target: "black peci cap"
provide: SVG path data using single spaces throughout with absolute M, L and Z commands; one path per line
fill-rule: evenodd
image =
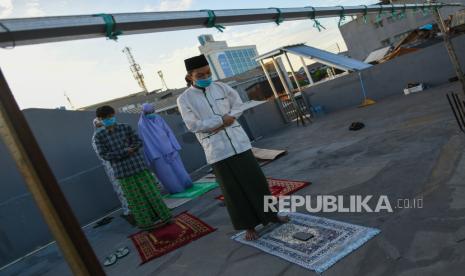
M 209 65 L 207 60 L 206 58 L 203 54 L 201 55 L 189 58 L 184 61 L 185 65 L 187 71 L 191 71 L 195 69 L 196 69 Z

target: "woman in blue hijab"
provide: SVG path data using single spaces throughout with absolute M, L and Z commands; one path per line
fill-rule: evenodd
M 181 148 L 177 140 L 172 131 L 161 116 L 157 115 L 153 105 L 145 103 L 142 108 L 142 113 L 138 125 L 139 135 L 143 141 L 145 147 L 143 147 L 146 159 L 149 165 L 166 190 L 171 194 L 183 192 L 187 188 L 192 187 L 192 181 L 183 164 L 178 152 Z

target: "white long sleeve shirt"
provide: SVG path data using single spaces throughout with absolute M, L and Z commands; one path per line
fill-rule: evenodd
M 178 97 L 177 102 L 178 108 L 185 123 L 188 129 L 196 135 L 205 152 L 207 163 L 212 164 L 251 149 L 251 144 L 247 135 L 240 124 L 236 121 L 230 126 L 216 133 L 211 131 L 223 125 L 222 117 L 227 114 L 236 118 L 242 115 L 242 100 L 236 91 L 228 85 L 220 82 L 214 82 L 204 90 L 206 92 L 194 87 L 190 87 Z

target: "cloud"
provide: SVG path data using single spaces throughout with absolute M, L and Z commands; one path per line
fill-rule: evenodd
M 159 4 L 151 5 L 147 5 L 144 7 L 144 11 L 148 12 L 159 11 L 173 11 L 186 10 L 192 6 L 193 0 L 161 0 Z
M 28 2 L 27 1 L 25 12 L 26 16 L 31 17 L 37 17 L 44 16 L 45 14 L 40 5 L 40 4 L 39 0 L 32 0 Z
M 12 14 L 14 6 L 13 5 L 12 0 L 0 0 L 0 18 L 4 18 L 9 16 Z
M 62 106 L 70 107 L 63 94 L 65 90 L 76 108 L 85 106 L 134 93 L 140 90 L 129 69 L 128 62 L 120 50 L 120 46 L 116 44 L 109 47 L 109 52 L 116 54 L 108 57 L 95 58 L 96 54 L 89 54 L 91 58 L 83 58 L 71 48 L 78 48 L 88 53 L 94 48 L 87 42 L 67 42 L 61 44 L 60 50 L 53 44 L 48 44 L 18 47 L 10 51 L 0 51 L 0 59 L 2 63 L 2 70 L 17 101 L 22 109 L 34 107 L 51 108 Z M 24 80 L 27 75 L 27 81 Z
M 216 40 L 226 40 L 229 46 L 252 45 L 256 45 L 260 54 L 280 47 L 293 44 L 304 43 L 318 48 L 325 49 L 329 47 L 333 47 L 336 42 L 340 44 L 341 48 L 344 49 L 345 45 L 334 22 L 328 21 L 322 22 L 327 29 L 319 32 L 313 27 L 313 23 L 309 21 L 293 21 L 291 22 L 286 22 L 279 26 L 271 24 L 264 24 L 256 27 L 251 30 L 247 30 L 242 27 L 229 27 L 229 32 L 225 32 L 214 36 Z
M 186 74 L 184 64 L 184 60 L 190 57 L 201 54 L 200 53 L 197 46 L 190 47 L 186 47 L 177 49 L 172 52 L 165 57 L 155 63 L 145 64 L 140 65 L 144 68 L 144 72 L 156 72 L 159 70 L 163 71 L 165 80 L 169 88 L 179 88 L 185 86 L 184 78 Z M 156 79 L 148 79 L 148 85 L 152 88 L 157 87 L 161 88 L 161 82 L 157 75 Z

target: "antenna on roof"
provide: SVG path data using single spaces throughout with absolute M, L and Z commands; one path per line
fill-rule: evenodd
M 160 70 L 157 72 L 161 80 L 163 86 L 162 90 L 164 88 L 166 90 L 168 90 L 168 88 L 164 78 L 163 72 Z
M 130 64 L 130 69 L 133 74 L 134 77 L 145 94 L 149 94 L 146 86 L 145 83 L 141 68 L 139 64 L 137 64 L 133 56 L 129 47 L 126 47 L 121 51 L 125 53 Z
M 69 97 L 66 93 L 65 91 L 64 94 L 64 95 L 70 105 L 73 111 L 74 109 L 75 111 L 75 108 L 71 101 Z

